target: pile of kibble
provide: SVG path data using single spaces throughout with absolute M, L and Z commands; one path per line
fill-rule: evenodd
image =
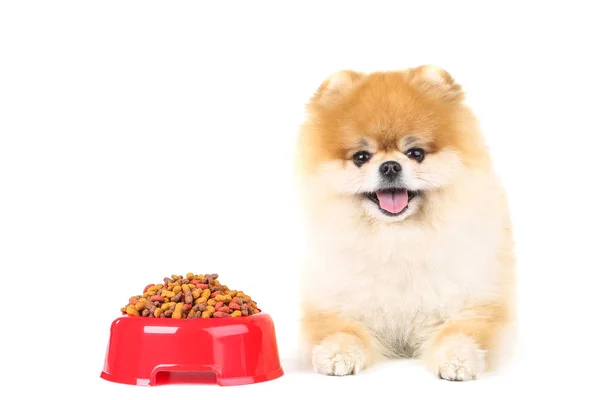
M 162 284 L 150 284 L 145 287 L 141 295 L 131 296 L 128 304 L 121 309 L 123 315 L 148 317 L 153 318 L 216 318 L 249 316 L 260 312 L 252 298 L 241 291 L 232 290 L 218 281 L 218 274 L 195 275 L 191 272 L 184 275 L 171 275 L 171 277 L 165 277 Z

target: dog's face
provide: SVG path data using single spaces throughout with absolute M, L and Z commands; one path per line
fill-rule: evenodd
M 483 162 L 484 153 L 474 118 L 462 103 L 463 91 L 446 71 L 432 67 L 421 67 L 405 71 L 378 73 L 367 75 L 349 71 L 342 71 L 332 76 L 322 84 L 308 105 L 309 116 L 301 134 L 300 149 L 302 171 L 318 179 L 312 181 L 316 190 L 333 192 L 335 200 L 350 203 L 361 209 L 366 217 L 385 222 L 398 222 L 417 214 L 427 202 L 430 194 L 452 184 L 464 168 L 475 168 Z

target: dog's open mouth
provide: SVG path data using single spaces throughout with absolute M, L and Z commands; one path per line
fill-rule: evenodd
M 384 214 L 391 216 L 396 216 L 402 214 L 408 207 L 409 203 L 418 193 L 418 192 L 405 189 L 386 189 L 386 190 L 364 193 L 365 197 L 375 203 Z

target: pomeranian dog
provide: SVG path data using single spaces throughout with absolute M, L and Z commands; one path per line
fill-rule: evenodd
M 496 369 L 514 343 L 515 299 L 515 262 L 511 224 L 505 192 L 493 169 L 490 155 L 476 118 L 465 102 L 463 89 L 448 72 L 438 67 L 426 65 L 406 70 L 366 73 L 343 70 L 332 75 L 320 85 L 306 106 L 307 116 L 300 129 L 297 146 L 297 174 L 307 231 L 308 255 L 301 274 L 301 331 L 307 359 L 318 373 L 338 376 L 356 374 L 380 360 L 394 358 L 418 358 L 439 378 L 458 381 L 474 380 L 483 373 Z

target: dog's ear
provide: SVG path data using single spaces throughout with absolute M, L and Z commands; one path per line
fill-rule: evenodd
M 313 104 L 326 105 L 332 103 L 334 103 L 350 90 L 363 78 L 364 74 L 349 70 L 341 70 L 329 76 L 318 88 L 312 99 Z
M 423 65 L 408 71 L 408 80 L 426 94 L 442 100 L 455 101 L 461 101 L 464 97 L 464 93 L 462 88 L 447 71 L 437 66 L 431 65 Z

